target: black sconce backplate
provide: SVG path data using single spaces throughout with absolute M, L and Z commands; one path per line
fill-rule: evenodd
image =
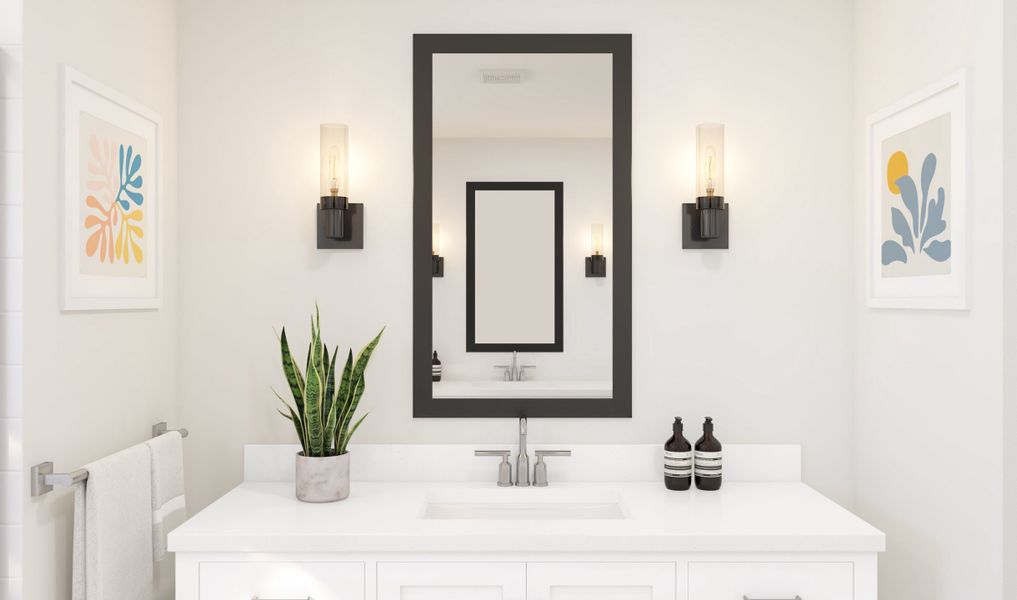
M 711 238 L 702 237 L 700 207 L 695 203 L 682 203 L 682 249 L 729 249 L 729 218 L 730 208 L 729 204 L 721 202 L 719 209 L 714 209 L 718 227 L 718 236 Z
M 585 258 L 585 268 L 586 277 L 606 277 L 607 269 L 607 263 L 606 256 L 602 255 L 593 255 Z
M 364 249 L 364 204 L 349 203 L 344 218 L 344 228 L 345 236 L 341 239 L 330 238 L 326 234 L 327 220 L 325 212 L 320 206 L 316 206 L 317 218 L 317 249 Z
M 440 278 L 444 276 L 444 258 L 438 255 L 432 254 L 432 277 Z

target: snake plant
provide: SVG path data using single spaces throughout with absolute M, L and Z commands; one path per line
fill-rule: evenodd
M 350 349 L 341 372 L 337 371 L 338 346 L 331 355 L 321 338 L 320 314 L 317 308 L 311 320 L 311 340 L 303 373 L 291 355 L 285 327 L 279 337 L 283 370 L 293 398 L 293 405 L 275 391 L 287 410 L 278 412 L 293 423 L 305 457 L 322 457 L 346 454 L 350 439 L 367 415 L 362 416 L 354 422 L 353 418 L 365 389 L 365 370 L 385 328 L 354 357 Z

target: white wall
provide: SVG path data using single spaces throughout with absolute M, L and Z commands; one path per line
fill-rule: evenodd
M 25 265 L 24 320 L 24 465 L 53 460 L 58 471 L 74 468 L 148 438 L 151 424 L 162 419 L 177 424 L 177 274 L 176 147 L 177 33 L 174 0 L 64 2 L 57 0 L 34 0 L 25 3 L 24 76 Z M 59 309 L 59 242 L 62 190 L 59 66 L 63 62 L 157 111 L 164 118 L 163 207 L 165 284 L 162 308 L 158 311 L 63 314 Z M 25 500 L 24 598 L 35 600 L 69 599 L 72 505 L 68 490 L 60 489 L 42 498 Z M 159 598 L 171 598 L 171 570 L 165 562 L 158 581 Z
M 851 6 L 848 0 L 732 0 L 724 2 L 571 0 L 492 3 L 458 0 L 440 3 L 313 0 L 217 1 L 183 0 L 180 4 L 181 231 L 181 382 L 182 422 L 193 431 L 187 445 L 191 502 L 203 505 L 238 482 L 244 443 L 293 441 L 293 433 L 279 416 L 269 387 L 283 384 L 273 329 L 286 324 L 301 347 L 314 301 L 320 302 L 328 341 L 358 347 L 389 325 L 369 370 L 365 407 L 372 411 L 358 435 L 358 442 L 503 443 L 513 439 L 516 425 L 508 420 L 412 420 L 411 395 L 412 36 L 416 32 L 629 32 L 633 33 L 634 418 L 539 420 L 530 423 L 531 438 L 564 444 L 587 442 L 663 442 L 676 413 L 695 424 L 707 413 L 716 418 L 720 440 L 731 442 L 792 442 L 805 444 L 805 480 L 844 503 L 851 497 L 851 288 L 851 83 Z M 714 120 L 727 123 L 727 189 L 732 208 L 732 249 L 728 252 L 681 251 L 679 203 L 693 200 L 695 124 Z M 364 251 L 315 250 L 315 203 L 318 193 L 318 125 L 325 122 L 350 123 L 351 197 L 367 205 Z
M 1004 479 L 1004 598 L 1017 598 L 1017 203 L 1011 200 L 1004 205 L 1004 411 L 1003 427 L 1005 472 Z M 1004 198 L 1017 198 L 1017 5 L 1013 2 L 1004 3 L 1004 131 Z
M 22 219 L 23 191 L 21 171 L 22 163 L 22 133 L 21 120 L 23 88 L 22 81 L 22 0 L 0 0 L 0 599 L 14 599 L 20 595 L 22 572 L 23 479 L 21 457 L 23 423 L 22 416 Z
M 466 181 L 563 181 L 563 329 L 564 351 L 559 353 L 521 353 L 519 362 L 536 365 L 536 371 L 527 375 L 543 380 L 610 380 L 612 371 L 611 338 L 612 263 L 608 257 L 608 278 L 586 278 L 585 257 L 589 255 L 590 224 L 605 224 L 605 255 L 610 257 L 612 168 L 610 139 L 435 139 L 433 146 L 433 221 L 441 224 L 441 252 L 444 257 L 444 278 L 432 279 L 434 345 L 443 363 L 445 380 L 501 380 L 502 372 L 491 367 L 509 362 L 507 353 L 466 352 L 466 213 Z M 526 244 L 525 230 L 517 232 L 518 244 Z
M 963 67 L 968 68 L 969 217 L 972 246 L 972 310 L 963 312 L 874 310 L 865 308 L 865 261 L 855 260 L 856 400 L 855 411 L 856 484 L 855 507 L 863 517 L 887 533 L 888 551 L 880 560 L 880 595 L 884 598 L 1002 598 L 1002 465 L 1003 315 L 1002 62 L 1002 0 L 857 0 L 855 4 L 855 257 L 864 256 L 864 120 L 870 113 Z

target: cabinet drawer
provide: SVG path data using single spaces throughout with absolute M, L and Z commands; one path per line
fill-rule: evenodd
M 818 562 L 814 563 L 776 562 L 691 562 L 689 566 L 689 600 L 780 600 L 791 600 L 798 597 L 802 600 L 853 600 L 853 564 L 849 562 Z
M 199 600 L 251 600 L 255 598 L 281 600 L 365 600 L 364 564 L 352 562 L 204 562 L 199 565 Z
M 676 563 L 583 562 L 540 562 L 527 564 L 527 600 L 675 600 Z
M 526 563 L 490 562 L 417 562 L 407 563 L 383 562 L 378 564 L 377 600 L 526 600 Z

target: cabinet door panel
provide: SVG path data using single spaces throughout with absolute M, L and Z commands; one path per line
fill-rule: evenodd
M 848 562 L 792 563 L 788 562 L 694 562 L 689 564 L 689 600 L 696 600 L 767 599 L 791 600 L 798 597 L 804 600 L 853 600 L 853 564 Z
M 378 600 L 526 600 L 525 592 L 526 570 L 525 563 L 455 562 L 436 562 L 430 563 L 417 562 L 413 563 L 378 563 Z
M 675 563 L 642 563 L 564 562 L 558 563 L 546 562 L 542 563 L 529 563 L 527 567 L 527 600 L 675 600 Z
M 364 563 L 326 562 L 204 562 L 199 565 L 199 599 L 204 600 L 250 600 L 255 597 L 301 600 L 312 598 L 316 600 L 364 600 Z

